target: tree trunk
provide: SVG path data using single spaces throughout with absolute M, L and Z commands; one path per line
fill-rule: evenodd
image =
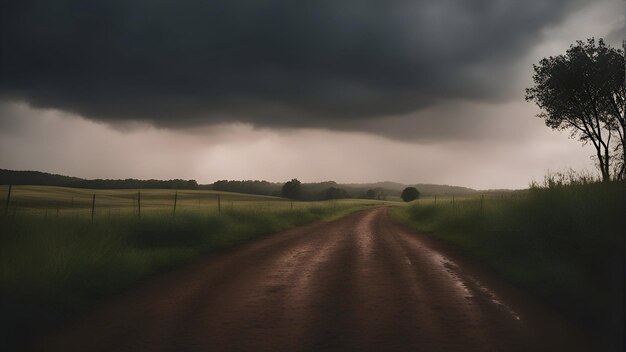
M 603 182 L 609 182 L 610 180 L 610 176 L 608 159 L 608 155 L 607 154 L 605 159 L 602 154 L 602 149 L 600 145 L 594 147 L 596 147 L 596 155 L 598 160 L 600 172 L 601 172 Z

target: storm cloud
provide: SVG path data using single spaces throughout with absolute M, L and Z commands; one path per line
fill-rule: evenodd
M 183 127 L 234 122 L 243 122 L 262 127 L 320 127 L 330 129 L 379 131 L 404 138 L 402 129 L 381 127 L 380 119 L 425 111 L 436 105 L 452 101 L 503 102 L 519 93 L 513 68 L 535 44 L 543 29 L 557 24 L 569 14 L 585 5 L 584 1 L 559 0 L 549 1 L 484 0 L 478 1 L 429 0 L 425 1 L 393 0 L 341 0 L 289 1 L 273 0 L 155 1 L 149 0 L 55 1 L 5 1 L 0 16 L 0 98 L 6 101 L 23 101 L 35 107 L 54 108 L 112 124 L 141 120 L 162 127 Z

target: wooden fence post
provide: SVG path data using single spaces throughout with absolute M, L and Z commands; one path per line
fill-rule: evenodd
M 174 203 L 173 211 L 173 215 L 174 217 L 176 213 L 177 199 L 177 191 L 175 192 Z
M 140 192 L 138 192 L 137 196 L 138 212 L 138 217 L 141 217 L 141 199 Z
M 92 223 L 94 219 L 95 207 L 95 200 L 96 196 L 97 195 L 93 194 L 92 201 L 91 218 Z
M 483 213 L 484 199 L 484 195 L 481 195 L 480 202 L 480 208 L 481 214 Z
M 219 213 L 221 213 L 221 198 L 219 193 L 217 196 L 218 212 Z
M 8 213 L 10 202 L 11 193 L 12 189 L 12 185 L 10 183 L 8 190 L 6 201 L 5 210 L 5 216 L 9 215 L 8 214 Z

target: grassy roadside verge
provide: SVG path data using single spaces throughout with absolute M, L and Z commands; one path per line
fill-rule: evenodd
M 453 206 L 449 201 L 436 203 L 431 200 L 421 200 L 409 206 L 393 209 L 392 216 L 399 222 L 418 231 L 426 233 L 457 248 L 469 259 L 473 260 L 502 279 L 520 288 L 536 300 L 589 327 L 612 351 L 623 347 L 625 223 L 624 183 L 596 184 L 554 185 L 550 187 L 536 187 L 504 197 L 480 198 L 457 200 Z
M 106 299 L 126 291 L 153 276 L 261 236 L 320 220 L 329 220 L 372 205 L 372 202 L 338 201 L 277 210 L 255 209 L 225 209 L 222 213 L 184 212 L 174 218 L 169 210 L 148 212 L 139 219 L 135 214 L 95 218 L 93 223 L 89 217 L 46 217 L 25 213 L 12 218 L 0 218 L 0 251 L 1 337 L 0 344 L 10 347 L 17 341 L 27 339 L 52 327 L 67 323 Z

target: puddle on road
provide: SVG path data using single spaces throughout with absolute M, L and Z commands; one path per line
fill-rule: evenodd
M 491 302 L 501 307 L 507 311 L 516 321 L 521 321 L 521 317 L 512 309 L 507 305 L 502 302 L 497 295 L 484 286 L 476 279 L 468 275 L 468 279 L 472 281 L 475 286 L 485 295 L 489 298 Z
M 464 296 L 470 298 L 475 296 L 473 294 L 466 285 L 464 281 L 457 275 L 455 269 L 459 268 L 455 263 L 444 256 L 436 252 L 432 251 L 428 251 L 429 257 L 439 266 L 443 268 L 445 272 L 449 275 L 453 283 L 459 290 L 463 292 Z
M 466 298 L 472 298 L 476 296 L 474 295 L 460 276 L 456 273 L 459 269 L 458 265 L 441 254 L 429 250 L 428 252 L 430 257 L 449 274 L 455 286 L 461 290 L 466 296 Z M 465 275 L 466 277 L 472 284 L 475 287 L 483 294 L 488 297 L 491 302 L 496 305 L 501 307 L 517 321 L 521 321 L 521 317 L 512 309 L 508 305 L 504 304 L 498 296 L 479 282 L 478 280 L 473 277 Z

